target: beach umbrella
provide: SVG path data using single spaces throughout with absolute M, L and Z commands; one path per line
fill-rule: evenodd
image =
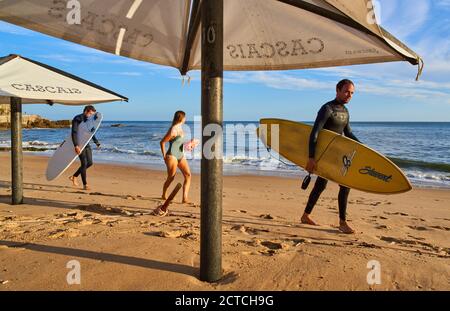
M 11 139 L 12 183 L 12 204 L 21 204 L 23 200 L 22 148 L 22 103 L 29 104 L 51 104 L 82 105 L 95 104 L 116 101 L 127 101 L 127 98 L 88 81 L 63 71 L 39 62 L 17 55 L 11 55 L 4 57 L 0 57 L 0 104 L 10 104 Z
M 419 67 L 419 77 L 422 66 L 421 58 L 410 49 L 377 24 L 372 0 L 176 0 L 110 0 L 106 1 L 86 0 L 2 0 L 0 4 L 0 19 L 18 25 L 60 38 L 104 51 L 136 59 L 177 68 L 183 76 L 191 69 L 202 69 L 202 112 L 203 144 L 213 133 L 207 126 L 215 124 L 222 128 L 223 70 L 277 70 L 313 68 L 396 61 L 407 61 Z M 201 225 L 200 278 L 207 281 L 215 281 L 221 277 L 222 162 L 220 157 L 207 158 L 203 155 L 201 165 Z M 222 135 L 215 135 L 215 153 L 222 155 Z
M 224 53 L 223 70 L 279 70 L 336 66 L 405 60 L 417 65 L 421 58 L 377 24 L 372 1 L 363 0 L 225 0 L 223 10 L 223 43 Z M 0 19 L 18 25 L 60 38 L 104 51 L 136 59 L 177 68 L 183 74 L 193 69 L 201 69 L 201 1 L 197 0 L 72 0 L 68 1 L 54 0 L 2 0 L 0 4 Z M 210 42 L 218 35 L 214 28 L 208 27 L 205 34 Z M 219 1 L 213 1 L 216 7 Z

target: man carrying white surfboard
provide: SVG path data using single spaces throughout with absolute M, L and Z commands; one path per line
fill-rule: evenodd
M 81 165 L 77 171 L 71 176 L 69 178 L 72 182 L 74 186 L 78 186 L 77 178 L 81 174 L 83 185 L 83 190 L 91 190 L 87 183 L 87 169 L 93 165 L 92 156 L 92 152 L 89 141 L 86 146 L 82 151 L 79 144 L 78 139 L 78 133 L 79 125 L 84 122 L 96 113 L 96 109 L 90 105 L 84 108 L 83 113 L 78 115 L 73 118 L 72 123 L 71 135 L 76 154 L 78 154 L 81 162 Z M 94 134 L 92 139 L 99 149 L 100 143 Z
M 336 98 L 322 106 L 318 113 L 314 126 L 309 139 L 309 160 L 307 164 L 306 169 L 309 173 L 313 173 L 317 167 L 315 156 L 315 152 L 320 130 L 327 129 L 339 134 L 343 134 L 347 137 L 356 141 L 359 141 L 352 132 L 349 123 L 349 113 L 345 105 L 350 102 L 354 93 L 355 89 L 354 83 L 350 80 L 344 79 L 337 84 L 336 89 Z M 310 215 L 321 194 L 325 189 L 328 181 L 318 175 L 316 182 L 308 200 L 304 213 L 301 218 L 301 222 L 305 224 L 318 225 L 311 219 Z M 339 213 L 340 224 L 339 229 L 342 233 L 351 234 L 355 231 L 347 224 L 346 217 L 347 201 L 350 190 L 350 188 L 340 185 L 340 189 L 338 197 Z

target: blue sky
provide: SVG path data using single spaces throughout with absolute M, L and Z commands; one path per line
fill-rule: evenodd
M 324 69 L 266 72 L 225 72 L 224 91 L 224 120 L 257 120 L 262 117 L 276 117 L 308 121 L 314 119 L 318 110 L 323 103 L 334 98 L 334 84 L 343 77 L 353 79 L 357 86 L 355 97 L 349 106 L 352 121 L 450 121 L 450 0 L 379 0 L 382 25 L 424 58 L 425 64 L 424 72 L 419 82 L 414 81 L 418 69 L 408 63 L 395 63 L 328 68 Z M 87 79 L 129 97 L 131 102 L 104 104 L 98 107 L 104 114 L 106 120 L 171 120 L 174 111 L 181 109 L 187 111 L 189 120 L 193 120 L 193 115 L 200 115 L 200 91 L 199 72 L 190 72 L 192 83 L 183 85 L 178 71 L 172 68 L 150 64 L 108 54 L 34 32 L 2 22 L 0 22 L 0 55 L 19 54 L 43 62 Z M 79 111 L 81 107 L 28 105 L 23 109 L 27 113 L 36 113 L 51 119 L 68 119 Z

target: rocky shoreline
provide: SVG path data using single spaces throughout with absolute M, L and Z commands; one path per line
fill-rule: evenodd
M 28 120 L 23 120 L 23 125 L 22 123 L 23 128 L 29 129 L 34 128 L 68 128 L 72 125 L 70 120 L 60 120 L 54 121 L 46 119 L 40 117 L 36 117 Z M 10 129 L 10 122 L 0 122 L 0 130 L 6 130 Z
M 33 114 L 25 114 L 25 112 L 22 116 L 22 124 L 23 128 L 31 129 L 32 128 L 67 128 L 71 126 L 71 120 L 59 120 L 55 121 L 49 120 L 44 118 L 39 115 Z M 6 130 L 10 129 L 10 115 L 11 109 L 9 104 L 0 105 L 0 130 Z

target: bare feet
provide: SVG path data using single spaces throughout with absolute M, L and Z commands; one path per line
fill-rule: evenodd
M 84 185 L 83 189 L 86 190 L 91 190 L 91 189 L 88 185 Z
M 192 202 L 187 199 L 183 199 L 182 202 L 182 204 L 192 204 Z
M 339 229 L 342 233 L 349 234 L 354 234 L 355 232 L 347 223 L 346 221 L 340 221 L 340 224 Z
M 69 180 L 72 182 L 73 186 L 79 186 L 78 182 L 76 178 L 77 177 L 71 176 L 70 175 Z
M 318 224 L 313 221 L 309 216 L 310 215 L 306 213 L 305 212 L 301 218 L 301 222 L 302 224 L 306 224 L 316 226 L 318 226 Z
M 166 200 L 167 200 L 167 195 L 165 194 L 164 193 L 161 197 L 161 199 Z

